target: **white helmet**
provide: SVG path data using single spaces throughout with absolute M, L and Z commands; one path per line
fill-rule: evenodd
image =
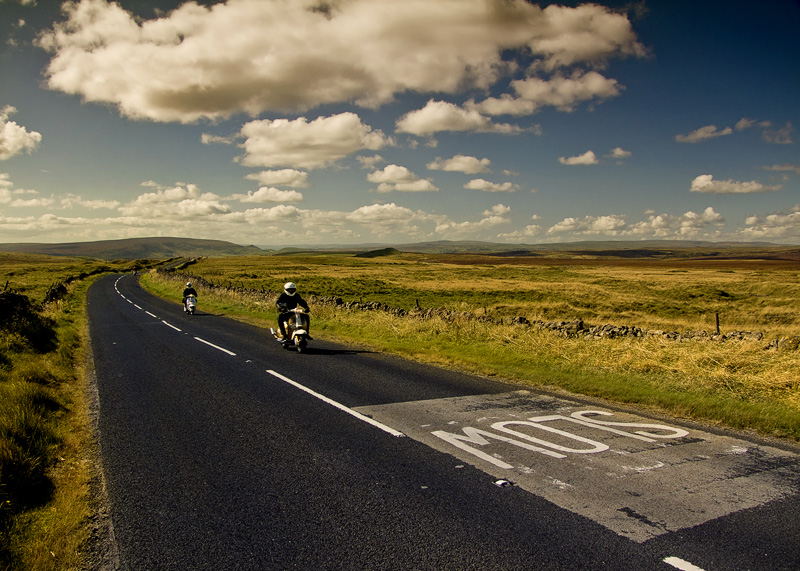
M 186 285 L 188 287 L 192 287 L 192 286 L 191 282 L 187 282 Z
M 295 284 L 291 282 L 287 282 L 284 286 L 284 291 L 287 295 L 291 296 L 295 295 L 297 289 Z

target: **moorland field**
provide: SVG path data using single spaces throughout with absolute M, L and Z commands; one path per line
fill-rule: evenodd
M 239 255 L 203 250 L 204 257 L 183 260 L 183 264 L 135 258 L 144 251 L 138 243 L 136 253 L 126 258 L 118 243 L 113 253 L 122 259 L 0 252 L 0 569 L 62 569 L 86 566 L 92 518 L 98 509 L 92 482 L 98 481 L 88 399 L 91 364 L 85 310 L 85 291 L 98 276 L 140 268 L 141 286 L 178 304 L 185 280 L 196 280 L 201 311 L 247 321 L 266 328 L 275 324 L 274 301 L 286 281 L 294 281 L 312 306 L 314 338 L 338 341 L 508 381 L 512 386 L 571 393 L 727 428 L 745 430 L 762 437 L 800 441 L 800 258 L 797 248 L 781 247 L 563 249 L 481 252 L 438 244 L 424 251 L 289 251 Z M 604 338 L 566 334 L 532 324 L 576 320 L 592 325 L 630 325 L 650 331 L 707 332 L 690 337 L 651 335 Z M 758 332 L 741 340 L 724 336 L 734 331 Z M 714 335 L 718 318 L 721 337 Z
M 287 281 L 295 281 L 303 295 L 318 298 L 340 297 L 345 302 L 375 302 L 408 312 L 373 311 L 321 303 L 313 309 L 315 334 L 401 354 L 407 357 L 505 379 L 521 385 L 562 390 L 643 406 L 662 412 L 781 437 L 800 438 L 800 379 L 798 372 L 800 265 L 795 259 L 741 259 L 700 256 L 635 259 L 592 255 L 508 256 L 399 253 L 388 249 L 380 255 L 313 253 L 270 256 L 201 259 L 179 271 L 151 273 L 141 279 L 144 286 L 158 294 L 176 300 L 183 280 L 198 279 L 201 307 L 267 327 L 274 324 L 275 313 L 270 301 Z M 592 339 L 524 325 L 520 317 L 529 322 L 582 320 L 588 324 L 628 325 L 655 331 L 706 331 L 706 335 L 680 341 L 661 336 Z M 718 319 L 721 334 L 733 331 L 759 333 L 754 341 L 721 341 L 715 336 Z M 414 308 L 440 308 L 446 312 L 415 314 Z

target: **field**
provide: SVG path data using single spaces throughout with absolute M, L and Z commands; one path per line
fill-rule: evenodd
M 462 318 L 396 316 L 390 312 L 351 310 L 321 304 L 313 308 L 315 335 L 364 344 L 372 348 L 530 386 L 569 391 L 644 406 L 662 412 L 779 437 L 800 439 L 799 317 L 797 310 L 800 264 L 793 260 L 671 258 L 667 259 L 612 259 L 595 256 L 526 257 L 396 254 L 374 257 L 316 254 L 203 259 L 183 270 L 181 275 L 148 275 L 142 282 L 161 296 L 177 298 L 180 282 L 192 275 L 218 286 L 200 292 L 201 306 L 267 327 L 275 318 L 268 293 L 278 294 L 284 281 L 296 281 L 303 296 L 340 297 L 345 301 L 378 302 L 401 309 L 441 308 L 462 314 Z M 588 339 L 510 323 L 516 316 L 531 321 L 568 321 L 580 319 L 589 324 L 631 325 L 650 330 L 715 332 L 718 317 L 721 332 L 742 331 L 762 333 L 762 341 L 713 341 L 710 336 L 682 342 L 655 335 L 642 338 Z M 769 342 L 783 338 L 780 348 Z
M 726 259 L 681 255 L 642 259 L 597 254 L 553 253 L 546 256 L 501 256 L 466 254 L 390 254 L 376 257 L 321 253 L 203 258 L 177 272 L 148 272 L 141 275 L 141 285 L 166 298 L 178 301 L 186 278 L 212 284 L 199 287 L 200 309 L 269 327 L 276 317 L 272 302 L 285 281 L 295 281 L 312 305 L 313 335 L 506 380 L 517 385 L 572 392 L 779 438 L 800 441 L 800 380 L 798 376 L 800 329 L 797 307 L 800 265 L 796 259 L 753 256 Z M 86 562 L 92 503 L 92 439 L 86 395 L 84 363 L 89 341 L 84 310 L 86 290 L 97 274 L 129 271 L 132 262 L 0 253 L 0 434 L 0 568 L 33 570 L 79 568 Z M 682 342 L 655 335 L 641 338 L 587 339 L 511 322 L 513 318 L 552 321 L 581 319 L 590 324 L 633 325 L 650 330 L 679 331 L 714 330 L 719 315 L 721 332 L 746 331 L 763 333 L 761 341 L 713 341 L 709 336 Z M 425 317 L 323 303 L 334 295 L 348 302 L 376 302 L 405 310 L 443 308 L 459 315 L 434 313 Z M 53 290 L 58 297 L 43 304 Z

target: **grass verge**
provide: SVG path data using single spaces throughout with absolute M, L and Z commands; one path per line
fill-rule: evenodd
M 90 449 L 91 436 L 84 379 L 85 351 L 88 341 L 85 313 L 85 293 L 92 279 L 72 283 L 66 296 L 41 311 L 32 304 L 21 311 L 24 315 L 0 326 L 0 508 L 0 570 L 41 571 L 88 568 L 86 548 L 90 532 L 91 499 L 89 485 L 94 465 L 85 452 Z M 19 295 L 11 303 L 15 308 L 25 304 L 26 296 Z

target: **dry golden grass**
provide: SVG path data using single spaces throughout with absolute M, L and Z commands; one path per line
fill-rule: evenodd
M 504 264 L 486 256 L 468 263 L 453 263 L 453 257 L 403 254 L 386 258 L 363 259 L 339 255 L 294 256 L 241 259 L 204 260 L 188 270 L 213 282 L 278 293 L 284 280 L 297 282 L 303 295 L 340 296 L 346 301 L 380 301 L 396 307 L 435 307 L 497 317 L 520 316 L 548 321 L 582 319 L 589 324 L 630 325 L 652 330 L 715 332 L 715 314 L 720 316 L 722 332 L 741 331 L 763 332 L 764 341 L 714 341 L 706 337 L 682 342 L 659 337 L 599 339 L 572 338 L 532 327 L 489 324 L 471 319 L 401 318 L 381 312 L 352 311 L 322 306 L 314 308 L 316 332 L 329 337 L 364 343 L 374 348 L 534 386 L 547 386 L 653 407 L 666 412 L 780 436 L 800 439 L 800 355 L 796 350 L 768 348 L 770 339 L 800 335 L 800 319 L 797 314 L 800 270 L 796 261 L 766 266 L 757 261 L 691 263 L 683 260 L 666 263 L 646 261 L 615 264 L 594 260 L 551 260 L 534 264 Z M 219 303 L 232 315 L 267 326 L 275 315 L 269 303 L 249 299 L 239 292 L 206 291 L 203 303 Z M 176 288 L 148 275 L 152 287 L 166 291 Z

